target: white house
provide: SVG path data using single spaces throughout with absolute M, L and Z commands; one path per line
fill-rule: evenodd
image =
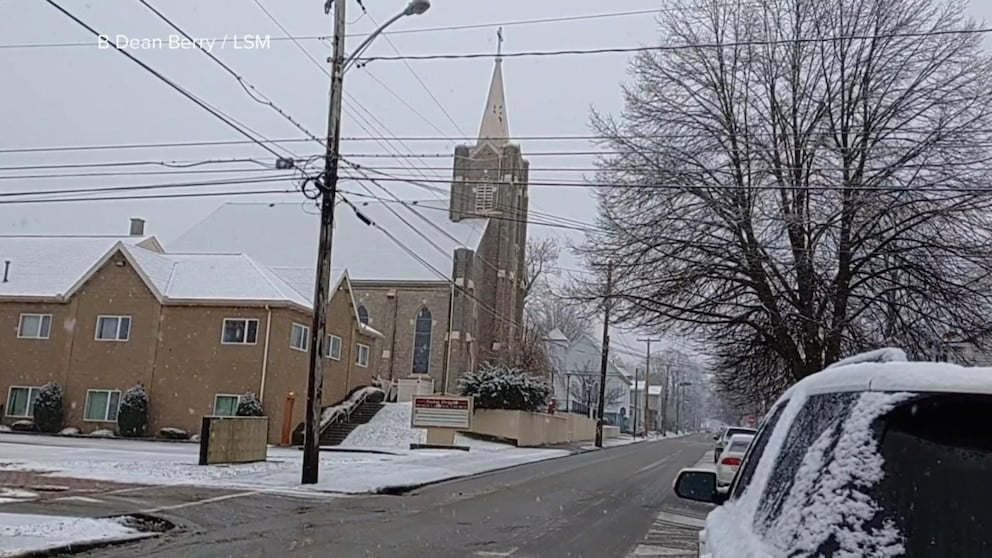
M 645 404 L 650 410 L 648 417 L 648 430 L 659 430 L 662 420 L 662 411 L 663 407 L 662 398 L 662 386 L 652 384 L 647 386 L 647 398 L 645 395 L 645 381 L 639 381 L 631 387 L 630 394 L 633 409 L 632 418 L 634 423 L 631 427 L 636 427 L 637 432 L 643 432 L 645 428 Z
M 593 415 L 598 405 L 602 352 L 601 343 L 590 335 L 583 334 L 572 340 L 568 339 L 556 328 L 548 335 L 547 342 L 553 366 L 552 381 L 556 408 L 560 411 Z M 630 426 L 632 378 L 617 362 L 612 360 L 608 363 L 604 417 L 608 424 L 618 425 L 625 429 Z

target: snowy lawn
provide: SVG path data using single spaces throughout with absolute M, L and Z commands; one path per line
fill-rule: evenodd
M 122 520 L 114 518 L 89 518 L 37 515 L 0 513 L 0 557 L 18 555 L 24 553 L 55 549 L 68 545 L 77 545 L 102 542 L 123 541 L 155 536 L 155 533 L 142 532 L 125 525 Z
M 198 445 L 148 441 L 39 437 L 0 433 L 0 469 L 43 471 L 54 477 L 70 477 L 139 484 L 170 485 L 191 485 L 269 491 L 304 491 L 362 493 L 424 484 L 567 455 L 568 451 L 560 450 L 517 448 L 513 446 L 458 437 L 457 443 L 470 446 L 472 451 L 446 450 L 409 450 L 409 442 L 423 433 L 409 429 L 409 404 L 389 404 L 368 424 L 356 429 L 342 447 L 352 449 L 386 449 L 390 454 L 321 451 L 320 483 L 302 488 L 299 484 L 302 458 L 300 449 L 270 447 L 267 462 L 220 466 L 198 466 Z

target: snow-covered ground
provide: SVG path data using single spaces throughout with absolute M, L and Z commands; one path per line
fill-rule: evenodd
M 196 485 L 266 491 L 303 491 L 361 493 L 434 482 L 567 455 L 565 450 L 521 448 L 458 436 L 457 443 L 470 446 L 471 451 L 449 450 L 409 450 L 409 441 L 419 441 L 424 434 L 409 427 L 410 404 L 388 404 L 371 422 L 356 429 L 341 447 L 354 450 L 369 449 L 387 450 L 387 454 L 322 451 L 320 483 L 302 488 L 299 483 L 302 455 L 299 449 L 270 447 L 267 462 L 219 466 L 198 466 L 198 445 L 147 441 L 44 437 L 0 433 L 0 469 L 43 471 L 54 477 L 74 477 L 126 483 L 166 485 Z
M 408 450 L 411 443 L 425 443 L 427 430 L 411 428 L 412 402 L 404 403 L 387 403 L 367 424 L 359 425 L 345 440 L 340 447 L 345 449 L 362 448 L 391 451 Z M 471 447 L 471 451 L 504 451 L 517 448 L 508 444 L 487 441 L 456 434 L 455 445 Z
M 124 524 L 122 520 L 113 518 L 89 518 L 0 513 L 0 557 L 59 548 L 70 544 L 76 545 L 100 542 L 131 540 L 155 535 L 139 531 Z

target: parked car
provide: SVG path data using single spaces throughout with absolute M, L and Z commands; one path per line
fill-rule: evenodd
M 722 487 L 729 486 L 737 472 L 745 454 L 754 436 L 753 434 L 735 434 L 730 437 L 726 447 L 721 454 L 716 469 L 718 487 Z
M 992 515 L 988 504 L 992 491 L 992 368 L 968 368 L 946 363 L 854 361 L 819 372 L 797 383 L 776 402 L 757 433 L 728 492 L 719 491 L 716 471 L 690 468 L 679 472 L 674 491 L 683 498 L 721 505 L 709 514 L 699 537 L 699 554 L 711 558 L 846 556 L 972 557 L 992 556 Z
M 713 459 L 714 463 L 718 463 L 720 455 L 727 444 L 731 436 L 738 434 L 746 434 L 755 435 L 756 429 L 736 426 L 732 426 L 724 429 L 720 435 L 713 437 L 716 441 Z

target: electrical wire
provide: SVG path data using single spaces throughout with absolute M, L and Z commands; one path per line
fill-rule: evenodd
M 382 35 L 416 34 L 420 33 L 446 31 L 454 31 L 496 27 L 501 26 L 505 27 L 587 20 L 654 14 L 664 12 L 664 9 L 646 9 L 632 11 L 591 14 L 586 14 L 548 18 L 509 21 L 478 24 L 468 24 L 386 31 Z M 0 49 L 55 48 L 93 46 L 90 42 L 61 42 L 59 43 L 28 43 L 0 44 Z M 269 41 L 300 41 L 305 40 L 326 41 L 332 38 L 326 35 L 293 35 L 284 30 L 284 36 L 265 36 Z M 349 33 L 345 37 L 354 37 L 365 36 L 361 33 Z M 221 40 L 224 38 L 218 37 L 212 40 Z
M 213 107 L 197 97 L 125 50 L 120 48 L 115 43 L 109 43 L 115 50 L 153 75 L 218 119 L 266 151 L 278 158 L 282 158 L 282 155 L 278 153 L 244 129 L 248 127 L 243 124 L 239 125 L 234 122 L 232 117 L 223 114 L 220 110 Z M 101 37 L 103 35 L 57 3 L 55 0 L 45 0 L 52 6 L 96 37 Z M 265 137 L 252 130 L 257 136 Z
M 363 57 L 357 58 L 357 63 L 366 64 L 378 61 L 413 61 L 446 60 L 489 59 L 500 57 L 505 58 L 548 57 L 582 55 L 619 54 L 689 50 L 717 49 L 747 47 L 823 43 L 846 41 L 876 41 L 881 39 L 904 38 L 919 38 L 935 36 L 969 34 L 983 34 L 992 32 L 992 28 L 964 28 L 962 29 L 898 33 L 884 33 L 869 35 L 859 35 L 740 41 L 720 43 L 677 44 L 652 46 L 528 51 L 504 53 L 479 52 L 475 53 L 443 53 L 416 55 L 386 55 Z
M 270 98 L 260 92 L 257 88 L 211 52 L 203 47 L 200 41 L 196 41 L 184 30 L 155 8 L 146 0 L 137 0 L 143 5 L 172 28 L 186 38 L 202 52 L 232 76 L 251 99 L 269 107 L 314 141 L 326 147 L 325 141 L 320 139 L 293 117 L 274 103 Z

